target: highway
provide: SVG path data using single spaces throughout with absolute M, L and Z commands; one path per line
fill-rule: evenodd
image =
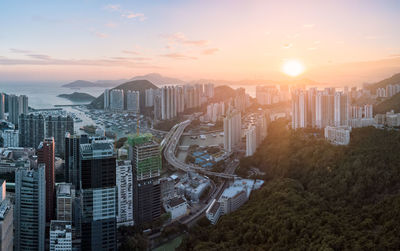
M 191 120 L 187 120 L 176 125 L 170 130 L 161 143 L 161 148 L 164 149 L 164 156 L 168 163 L 176 168 L 185 172 L 191 171 L 195 171 L 204 175 L 220 177 L 221 178 L 232 179 L 237 176 L 232 173 L 221 173 L 209 171 L 197 166 L 191 164 L 187 164 L 178 160 L 175 155 L 175 151 L 179 142 L 180 138 L 182 135 L 185 129 L 191 122 Z

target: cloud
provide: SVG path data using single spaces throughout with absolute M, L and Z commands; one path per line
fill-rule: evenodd
M 3 57 L 0 56 L 0 65 L 33 65 L 37 66 L 50 65 L 73 65 L 78 66 L 82 65 L 89 66 L 108 66 L 115 67 L 122 66 L 132 68 L 164 68 L 159 66 L 153 65 L 146 62 L 147 58 L 128 58 L 120 57 L 101 59 L 63 59 L 48 57 L 48 56 L 43 58 L 37 57 L 32 57 L 32 55 L 27 57 L 30 57 L 34 59 L 18 59 Z
M 103 39 L 108 37 L 108 34 L 100 32 L 96 32 L 94 33 L 97 37 L 102 38 L 103 38 Z
M 307 48 L 307 50 L 315 50 L 319 48 L 316 47 L 311 47 Z
M 315 24 L 305 24 L 304 23 L 303 28 L 310 29 L 314 28 L 315 26 Z
M 14 53 L 18 53 L 27 54 L 32 52 L 32 51 L 20 49 L 10 48 L 9 50 Z
M 110 59 L 121 60 L 125 60 L 130 61 L 128 60 L 139 61 L 148 61 L 152 59 L 148 57 L 113 57 Z
M 284 44 L 282 47 L 285 49 L 288 49 L 294 46 L 293 45 L 292 43 L 286 43 L 288 44 Z
M 392 54 L 387 57 L 400 57 L 400 54 Z
M 29 55 L 25 55 L 31 58 L 42 60 L 50 60 L 51 58 L 50 56 L 42 54 L 27 54 Z
M 105 25 L 106 27 L 113 28 L 117 27 L 119 25 L 117 23 L 110 21 L 111 22 L 107 22 Z
M 111 11 L 121 11 L 121 6 L 118 4 L 109 4 L 105 6 L 104 5 L 104 9 Z
M 143 21 L 147 19 L 147 17 L 142 13 L 136 13 L 132 11 L 128 10 L 123 10 L 121 6 L 118 4 L 109 4 L 104 7 L 104 9 L 109 11 L 122 13 L 121 14 L 121 18 L 122 17 L 129 19 L 137 19 L 141 21 Z
M 129 19 L 134 19 L 136 18 L 140 20 L 141 21 L 143 21 L 147 19 L 143 13 L 125 12 L 127 13 L 123 13 L 121 16 L 126 18 Z
M 159 56 L 173 59 L 183 60 L 187 60 L 189 59 L 196 60 L 197 58 L 192 56 L 188 56 L 180 53 L 171 53 L 167 54 L 164 54 Z
M 192 40 L 187 38 L 184 33 L 180 32 L 175 32 L 177 33 L 166 35 L 162 35 L 162 37 L 166 38 L 169 42 L 168 46 L 172 47 L 173 44 L 190 45 L 192 46 L 203 47 L 209 44 L 209 41 L 205 40 Z
M 122 53 L 136 55 L 140 55 L 140 53 L 136 51 L 123 50 Z
M 202 54 L 207 55 L 212 55 L 219 51 L 219 49 L 217 48 L 209 48 L 211 49 L 207 49 L 202 52 Z

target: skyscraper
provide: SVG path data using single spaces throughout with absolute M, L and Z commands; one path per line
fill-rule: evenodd
M 54 137 L 55 143 L 55 154 L 58 156 L 64 156 L 65 146 L 65 136 L 66 132 L 69 132 L 70 134 L 74 134 L 74 122 L 72 117 L 68 116 L 48 116 L 45 120 L 45 133 L 46 131 L 45 137 Z
M 246 156 L 250 156 L 253 155 L 256 150 L 257 146 L 256 129 L 257 128 L 253 125 L 251 125 L 246 131 Z
M 13 205 L 6 195 L 6 181 L 4 180 L 0 180 L 0 187 L 1 191 L 0 200 L 0 250 L 13 250 L 13 222 L 14 220 Z
M 113 89 L 111 90 L 110 91 L 110 103 L 109 108 L 114 111 L 120 111 L 124 110 L 124 91 L 121 89 Z
M 86 135 L 71 135 L 68 131 L 65 135 L 65 152 L 64 156 L 65 164 L 65 178 L 67 182 L 72 184 L 75 189 L 79 189 L 80 179 L 79 162 L 80 164 L 80 144 L 84 144 L 89 143 L 89 137 Z
M 4 93 L 0 93 L 0 120 L 4 120 L 5 118 L 5 95 Z
M 122 161 L 117 161 L 116 176 L 116 182 L 118 198 L 118 207 L 117 225 L 120 226 L 122 225 L 131 226 L 134 224 L 133 217 L 133 191 L 132 168 L 131 161 L 124 161 L 120 160 Z
M 133 176 L 133 212 L 135 224 L 140 225 L 144 223 L 149 223 L 161 216 L 161 193 L 159 180 L 161 169 L 161 157 L 160 148 L 158 144 L 152 140 L 152 134 L 145 134 L 127 139 L 130 146 L 129 149 L 129 155 L 132 162 Z
M 44 128 L 45 130 L 44 123 L 44 117 L 41 115 L 35 115 L 31 114 L 29 115 L 21 114 L 19 118 L 19 146 L 24 147 L 32 147 L 36 148 L 40 145 L 39 144 L 45 137 Z
M 116 158 L 112 142 L 105 140 L 94 140 L 90 143 L 80 145 L 80 162 L 81 182 L 80 193 L 82 204 L 81 217 L 81 230 L 82 238 L 81 246 L 82 250 L 116 250 L 116 193 Z
M 229 152 L 231 152 L 236 145 L 240 142 L 241 138 L 241 114 L 239 111 L 235 110 L 227 114 L 227 115 L 224 119 L 224 149 Z
M 46 192 L 46 222 L 49 223 L 53 219 L 55 219 L 54 215 L 55 203 L 54 205 L 55 191 L 55 169 L 54 165 L 55 159 L 55 145 L 54 138 L 45 138 L 40 144 L 37 150 L 38 160 L 38 164 L 45 164 Z
M 126 110 L 130 112 L 137 113 L 139 113 L 140 109 L 140 103 L 139 101 L 140 95 L 138 91 L 127 91 L 126 94 Z M 151 88 L 150 90 L 152 90 Z
M 20 168 L 16 170 L 15 179 L 15 222 L 15 227 L 14 250 L 20 251 L 21 250 L 34 250 L 45 251 L 46 200 L 46 189 L 45 168 L 43 164 L 38 166 L 39 167 L 34 169 L 24 168 Z
M 104 95 L 104 104 L 103 108 L 106 110 L 110 108 L 110 89 L 106 89 L 104 92 L 103 97 Z

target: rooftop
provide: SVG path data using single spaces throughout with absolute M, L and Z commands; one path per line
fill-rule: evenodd
M 167 205 L 170 207 L 174 207 L 186 202 L 183 198 L 179 197 L 175 197 L 167 201 Z

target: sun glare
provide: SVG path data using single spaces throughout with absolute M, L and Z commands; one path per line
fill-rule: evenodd
M 302 63 L 300 61 L 296 60 L 286 60 L 284 64 L 282 70 L 284 73 L 290 76 L 295 77 L 299 75 L 304 72 L 304 67 Z

